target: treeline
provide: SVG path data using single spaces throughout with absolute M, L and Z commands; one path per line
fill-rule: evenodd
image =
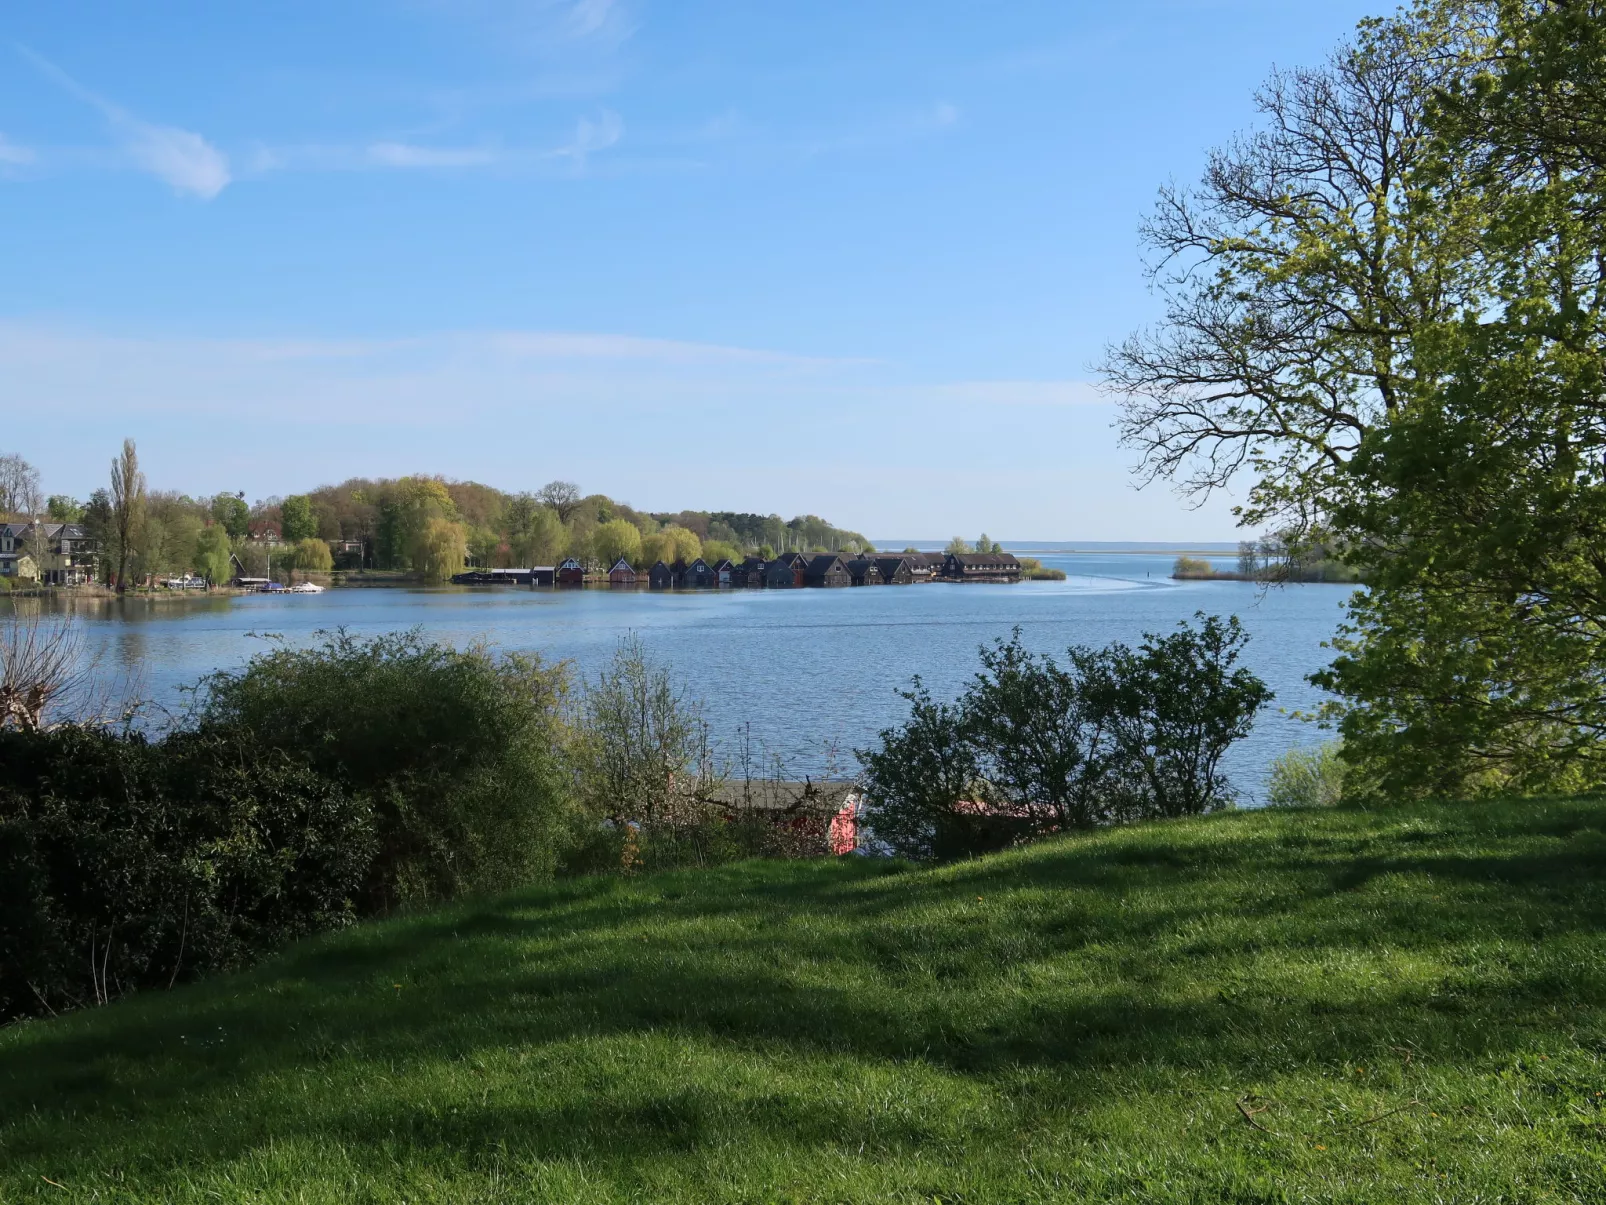
M 358 479 L 259 505 L 262 520 L 282 523 L 285 540 L 311 533 L 327 540 L 362 544 L 367 568 L 416 571 L 433 580 L 442 580 L 468 563 L 482 567 L 527 567 L 575 557 L 588 566 L 604 568 L 623 557 L 640 569 L 657 561 L 739 559 L 750 552 L 770 556 L 786 551 L 855 552 L 874 550 L 862 534 L 841 529 L 812 514 L 791 519 L 740 512 L 646 512 L 602 494 L 584 495 L 575 483 L 556 480 L 535 491 L 510 493 L 478 483 L 416 476 L 381 480 Z
M 600 494 L 586 495 L 572 482 L 554 481 L 536 490 L 511 493 L 484 484 L 424 476 L 378 479 L 356 478 L 310 491 L 248 503 L 242 494 L 224 492 L 208 498 L 148 487 L 133 441 L 126 441 L 106 486 L 82 501 L 66 495 L 43 495 L 38 473 L 19 455 L 0 456 L 0 518 L 78 522 L 98 545 L 102 581 L 129 584 L 191 574 L 222 583 L 238 568 L 255 577 L 283 569 L 324 572 L 334 569 L 406 571 L 437 582 L 471 564 L 482 567 L 524 567 L 574 557 L 591 567 L 605 567 L 623 556 L 642 569 L 657 560 L 738 559 L 753 552 L 769 557 L 786 551 L 859 553 L 875 550 L 863 534 L 839 528 L 813 514 L 791 518 L 736 512 L 646 512 Z

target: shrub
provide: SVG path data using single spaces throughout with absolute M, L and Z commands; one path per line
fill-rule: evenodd
M 1337 805 L 1344 795 L 1345 765 L 1340 755 L 1341 742 L 1331 741 L 1313 749 L 1296 749 L 1285 752 L 1272 763 L 1267 793 L 1267 805 L 1275 807 L 1319 807 Z
M 675 820 L 686 803 L 708 798 L 715 784 L 707 731 L 699 705 L 676 689 L 666 668 L 652 662 L 637 638 L 629 635 L 620 641 L 611 664 L 581 691 L 571 727 L 570 768 L 575 791 L 589 817 L 650 824 Z
M 109 1000 L 137 988 L 171 984 L 212 970 L 240 966 L 296 937 L 343 923 L 353 915 L 352 897 L 363 883 L 373 851 L 371 809 L 328 780 L 281 756 L 184 732 L 153 743 L 138 735 L 64 725 L 53 729 L 0 731 L 0 760 L 8 770 L 0 786 L 0 1020 Z
M 1186 579 L 1195 578 L 1208 578 L 1214 576 L 1213 566 L 1206 560 L 1184 555 L 1176 558 L 1173 569 L 1173 577 Z
M 860 751 L 874 839 L 904 857 L 937 858 L 977 852 L 1056 832 L 1144 818 L 1196 814 L 1228 805 L 1233 795 L 1218 766 L 1228 747 L 1248 733 L 1254 716 L 1273 696 L 1260 678 L 1236 664 L 1247 637 L 1237 619 L 1199 616 L 1197 628 L 1185 623 L 1168 636 L 1147 635 L 1136 651 L 1118 643 L 1103 649 L 1071 648 L 1063 662 L 1025 650 L 1019 632 L 980 651 L 982 670 L 955 704 L 937 702 L 917 679 L 908 693 L 911 715 L 903 725 L 882 731 L 878 748 Z
M 1067 575 L 1064 570 L 1056 568 L 1045 568 L 1038 558 L 1018 557 L 1023 576 L 1028 580 L 1066 580 Z
M 426 642 L 418 630 L 362 640 L 341 629 L 311 649 L 279 649 L 254 657 L 243 670 L 218 673 L 207 680 L 198 719 L 202 733 L 231 736 L 242 744 L 282 753 L 371 801 L 377 849 L 359 905 L 367 913 L 473 891 L 499 890 L 550 874 L 573 819 L 563 779 L 560 703 L 565 687 L 565 673 L 534 658 L 490 655 L 483 647 L 460 651 Z

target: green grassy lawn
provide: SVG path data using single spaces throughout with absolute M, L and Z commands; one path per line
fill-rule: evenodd
M 1606 1202 L 1606 803 L 1563 801 L 1351 811 L 1242 813 L 1107 832 L 928 871 L 866 861 L 763 863 L 629 880 L 582 880 L 309 941 L 249 973 L 0 1032 L 0 1201 L 1004 1202 Z

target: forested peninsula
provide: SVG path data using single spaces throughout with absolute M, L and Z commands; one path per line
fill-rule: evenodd
M 243 493 L 222 492 L 211 497 L 149 487 L 133 442 L 127 440 L 105 487 L 84 502 L 65 494 L 44 494 L 38 474 L 20 454 L 5 455 L 0 493 L 0 521 L 10 520 L 22 545 L 71 524 L 74 536 L 95 560 L 94 581 L 135 586 L 188 576 L 219 584 L 236 576 L 267 577 L 281 572 L 391 574 L 429 581 L 444 581 L 467 566 L 491 568 L 554 564 L 566 557 L 604 567 L 621 557 L 638 564 L 741 557 L 753 553 L 771 557 L 785 552 L 858 554 L 877 551 L 867 537 L 811 514 L 792 518 L 735 511 L 645 511 L 561 479 L 532 490 L 510 492 L 485 484 L 426 475 L 353 479 L 309 491 L 247 502 Z

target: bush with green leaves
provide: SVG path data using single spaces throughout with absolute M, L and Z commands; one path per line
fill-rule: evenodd
M 364 883 L 375 847 L 371 808 L 326 778 L 281 754 L 193 732 L 176 732 L 154 742 L 137 733 L 68 725 L 0 731 L 0 917 L 0 1021 L 110 1000 L 138 988 L 167 986 L 210 971 L 241 966 L 297 937 L 343 924 L 355 915 L 354 898 Z
M 481 646 L 460 651 L 428 641 L 416 630 L 364 639 L 340 629 L 312 648 L 278 648 L 255 657 L 241 670 L 220 672 L 206 681 L 198 716 L 200 732 L 226 735 L 257 748 L 282 753 L 367 800 L 373 809 L 377 848 L 359 904 L 365 914 L 471 892 L 501 890 L 550 875 L 575 821 L 564 772 L 561 704 L 566 685 L 565 672 L 531 657 L 492 654 Z
M 1025 649 L 1019 631 L 980 650 L 982 669 L 957 701 L 936 701 L 918 678 L 904 697 L 911 706 L 907 722 L 881 732 L 879 746 L 860 752 L 874 841 L 903 856 L 926 860 L 975 853 L 1058 832 L 1147 818 L 1200 814 L 1231 804 L 1233 792 L 1218 767 L 1228 747 L 1245 736 L 1272 693 L 1258 677 L 1237 663 L 1248 638 L 1237 619 L 1200 615 L 1168 635 L 1148 634 L 1136 649 L 1117 643 L 1102 649 L 1072 647 L 1063 661 Z
M 1343 799 L 1346 767 L 1341 755 L 1341 742 L 1331 741 L 1314 748 L 1288 750 L 1272 763 L 1267 792 L 1267 804 L 1274 807 L 1322 807 L 1337 805 Z

